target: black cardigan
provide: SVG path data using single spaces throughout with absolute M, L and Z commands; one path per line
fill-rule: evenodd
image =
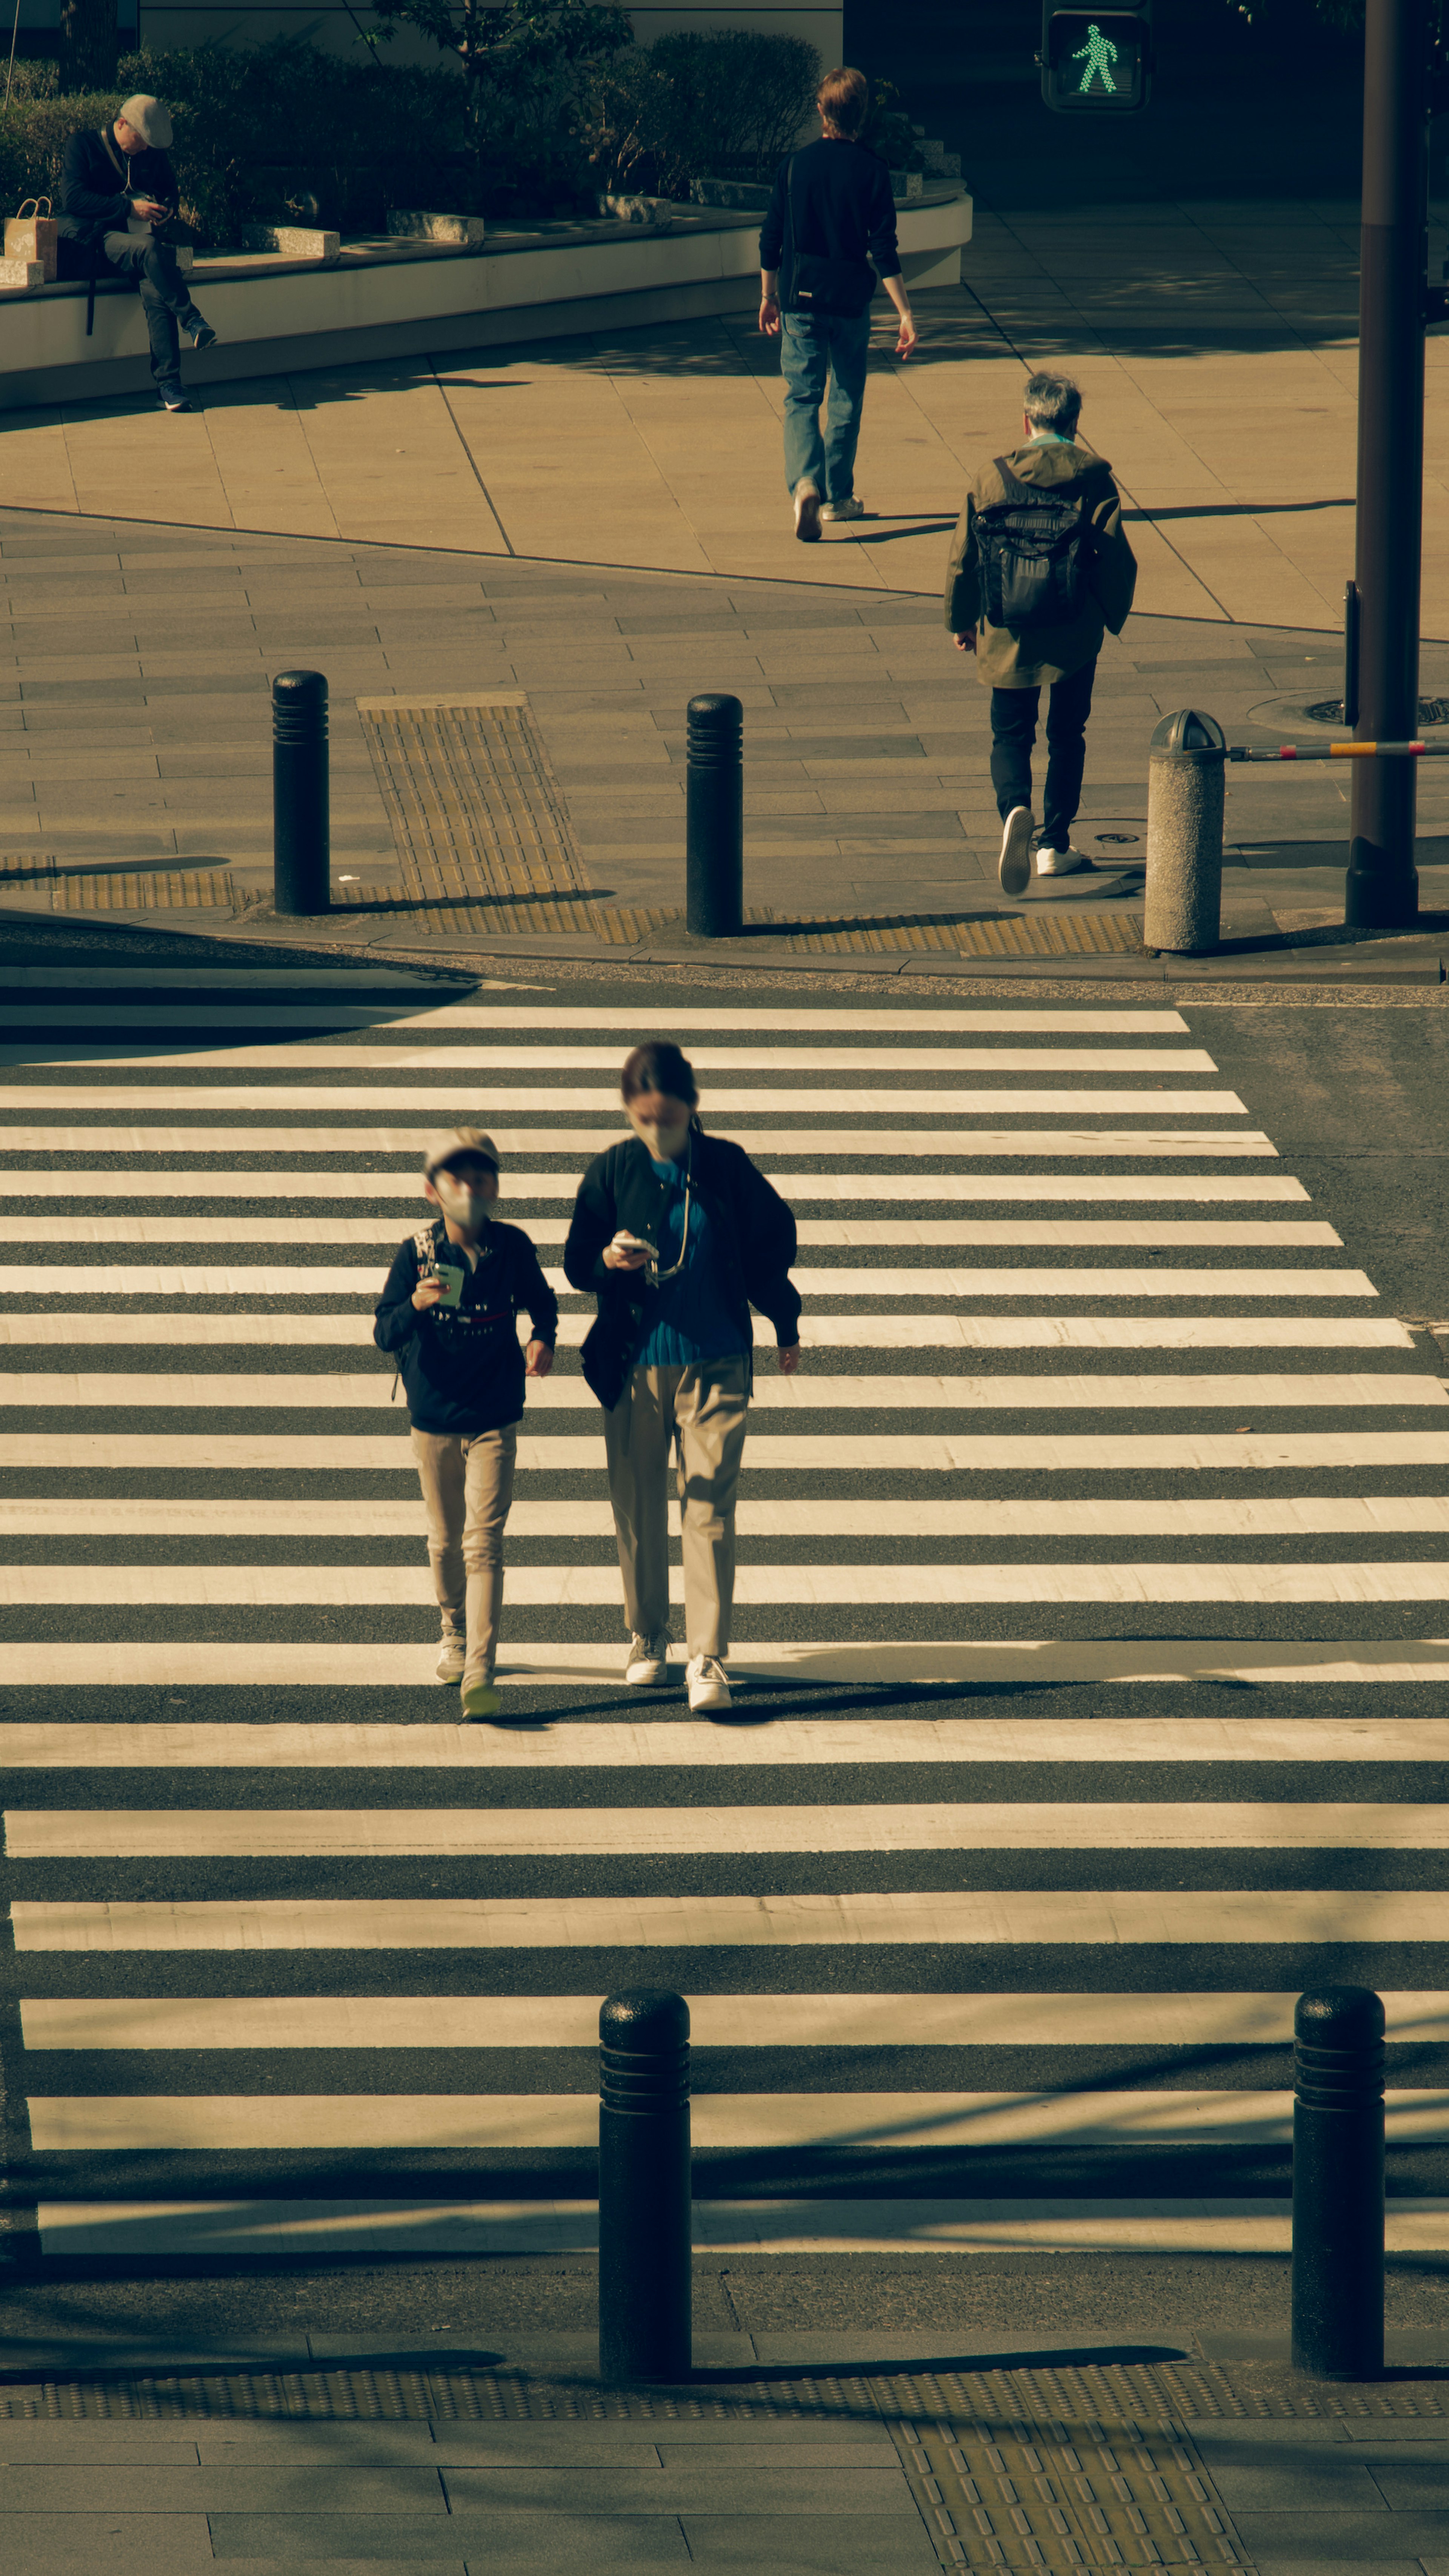
M 498 1220 L 488 1223 L 477 1240 L 478 1264 L 465 1278 L 457 1308 L 436 1304 L 419 1311 L 410 1303 L 421 1274 L 412 1236 L 400 1246 L 375 1313 L 374 1341 L 395 1359 L 404 1386 L 411 1424 L 422 1432 L 471 1438 L 518 1421 L 525 1407 L 525 1364 L 515 1325 L 519 1307 L 529 1314 L 534 1337 L 552 1348 L 557 1334 L 557 1302 L 540 1269 L 531 1239 L 520 1229 Z M 435 1260 L 450 1251 L 442 1223 L 437 1219 L 432 1228 Z
M 644 1273 L 607 1268 L 601 1256 L 617 1231 L 626 1230 L 656 1243 L 669 1184 L 658 1177 L 646 1145 L 633 1134 L 591 1162 L 581 1182 L 564 1255 L 564 1270 L 572 1287 L 598 1297 L 598 1315 L 583 1348 L 583 1374 L 599 1401 L 610 1411 L 620 1400 L 643 1326 L 648 1290 Z M 739 1145 L 696 1131 L 692 1143 L 693 1188 L 709 1217 L 720 1252 L 723 1290 L 746 1352 L 752 1350 L 751 1303 L 770 1318 L 782 1347 L 797 1341 L 801 1299 L 788 1273 L 797 1251 L 793 1213 Z

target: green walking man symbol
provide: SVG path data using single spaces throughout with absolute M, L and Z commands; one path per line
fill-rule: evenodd
M 1097 22 L 1090 22 L 1086 44 L 1071 56 L 1073 61 L 1086 59 L 1087 66 L 1079 85 L 1079 95 L 1088 92 L 1094 79 L 1100 77 L 1102 85 L 1107 92 L 1115 94 L 1117 85 L 1109 68 L 1118 60 L 1118 48 L 1113 41 L 1103 36 Z

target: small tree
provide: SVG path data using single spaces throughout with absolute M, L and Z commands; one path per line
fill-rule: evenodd
M 119 52 L 116 0 L 61 0 L 59 35 L 60 86 L 64 93 L 110 89 L 115 86 Z
M 469 123 L 481 144 L 494 131 L 516 137 L 521 125 L 556 134 L 573 130 L 584 84 L 593 68 L 632 42 L 632 27 L 622 8 L 595 0 L 494 0 L 372 0 L 378 27 L 367 38 L 372 44 L 390 42 L 399 24 L 408 25 L 457 60 L 465 76 Z

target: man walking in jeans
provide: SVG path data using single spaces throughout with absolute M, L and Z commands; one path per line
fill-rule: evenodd
M 853 490 L 870 333 L 869 304 L 880 281 L 900 316 L 895 356 L 908 359 L 918 340 L 902 278 L 890 175 L 885 164 L 857 141 L 868 107 L 868 84 L 859 70 L 841 67 L 826 74 L 816 95 L 823 136 L 782 163 L 760 236 L 762 333 L 783 338 L 785 476 L 794 507 L 796 538 L 817 542 L 823 521 L 859 520 L 866 514 Z M 829 385 L 823 440 L 819 415 Z
M 945 583 L 945 622 L 960 652 L 975 653 L 977 679 L 991 690 L 991 778 L 1004 828 L 998 878 L 1007 896 L 1019 899 L 1030 881 L 1033 831 L 1031 762 L 1042 685 L 1050 686 L 1043 826 L 1035 864 L 1039 876 L 1069 875 L 1093 865 L 1070 841 L 1084 775 L 1085 734 L 1098 655 L 1106 632 L 1121 633 L 1132 604 L 1137 566 L 1122 526 L 1121 504 L 1109 465 L 1076 436 L 1082 396 L 1070 378 L 1042 371 L 1029 378 L 1024 397 L 1025 444 L 981 469 L 970 490 L 953 539 Z

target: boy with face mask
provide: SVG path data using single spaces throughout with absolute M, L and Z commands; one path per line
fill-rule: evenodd
M 437 1678 L 460 1683 L 465 1718 L 496 1716 L 500 1704 L 493 1681 L 502 1597 L 502 1541 L 510 1500 L 526 1377 L 540 1379 L 552 1368 L 558 1308 L 527 1234 L 492 1217 L 499 1190 L 499 1155 L 489 1136 L 461 1129 L 429 1145 L 424 1164 L 424 1192 L 439 1216 L 400 1246 L 376 1313 L 374 1340 L 396 1359 L 408 1406 L 412 1441 L 427 1516 L 429 1556 L 443 1625 Z M 526 1356 L 516 1335 L 520 1307 L 533 1326 Z

